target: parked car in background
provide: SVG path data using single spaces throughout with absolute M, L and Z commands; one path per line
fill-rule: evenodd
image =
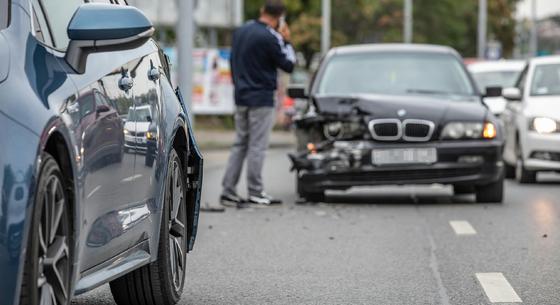
M 467 65 L 468 69 L 473 77 L 480 91 L 485 92 L 493 90 L 499 92 L 504 88 L 506 88 L 514 86 L 526 63 L 525 61 L 513 60 L 501 60 L 497 61 L 487 61 L 477 62 Z M 498 96 L 494 97 L 488 97 L 483 100 L 495 115 L 501 115 L 505 109 L 507 102 L 502 96 Z
M 522 183 L 536 183 L 537 172 L 550 171 L 560 171 L 560 56 L 531 58 L 514 87 L 504 89 L 503 96 L 509 101 L 503 115 L 506 132 L 506 142 L 504 152 L 504 159 L 506 163 L 506 173 L 508 177 L 515 178 Z
M 331 50 L 323 61 L 307 94 L 301 87 L 289 88 L 291 98 L 308 98 L 308 108 L 295 120 L 299 151 L 290 155 L 296 173 L 297 189 L 300 196 L 310 201 L 324 201 L 326 190 L 344 190 L 357 186 L 393 184 L 444 184 L 453 186 L 456 194 L 475 193 L 478 202 L 502 202 L 503 195 L 502 131 L 495 116 L 483 105 L 482 98 L 457 52 L 450 48 L 441 46 L 388 44 L 342 47 Z
M 151 37 L 155 30 L 143 13 L 121 1 L 97 0 L 95 5 L 81 0 L 48 1 L 0 0 L 0 127 L 5 136 L 0 137 L 0 271 L 0 303 L 12 305 L 69 305 L 73 297 L 109 282 L 116 304 L 176 304 L 185 286 L 186 254 L 192 250 L 196 236 L 202 178 L 202 159 L 189 125 L 187 111 L 178 91 L 171 86 L 167 58 Z M 152 132 L 149 142 L 125 142 L 125 132 Z M 133 151 L 149 146 L 149 161 L 124 152 L 126 145 Z M 125 120 L 134 112 L 142 119 Z

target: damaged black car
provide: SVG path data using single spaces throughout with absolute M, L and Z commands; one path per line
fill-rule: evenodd
M 297 180 L 297 191 L 302 198 L 312 202 L 324 201 L 326 190 L 345 190 L 353 187 L 378 185 L 435 184 L 453 185 L 455 195 L 475 193 L 477 202 L 502 202 L 503 194 L 504 166 L 502 160 L 503 138 L 501 125 L 482 101 L 482 97 L 496 95 L 500 92 L 480 94 L 457 52 L 447 47 L 423 45 L 380 45 L 339 47 L 331 50 L 324 59 L 307 91 L 304 87 L 292 87 L 288 89 L 289 97 L 308 100 L 307 106 L 295 118 L 298 151 L 290 155 Z

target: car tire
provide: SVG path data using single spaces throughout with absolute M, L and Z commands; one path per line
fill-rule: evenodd
M 522 157 L 520 151 L 518 154 L 516 168 L 515 177 L 518 183 L 523 184 L 532 184 L 536 182 L 536 177 L 537 173 L 535 171 L 527 170 L 524 165 L 524 161 Z
M 172 305 L 178 302 L 182 294 L 185 282 L 187 253 L 187 225 L 186 188 L 182 163 L 176 151 L 172 150 L 169 157 L 168 172 L 165 184 L 165 191 L 159 242 L 158 256 L 156 261 L 111 282 L 110 286 L 115 302 L 119 305 Z
M 453 188 L 454 195 L 462 195 L 475 193 L 475 191 L 474 186 L 468 185 L 454 185 Z
M 505 178 L 508 179 L 515 179 L 516 177 L 516 167 L 508 164 L 504 162 Z
M 72 270 L 72 239 L 71 218 L 64 180 L 59 165 L 51 155 L 43 153 L 41 157 L 42 161 L 37 183 L 37 189 L 34 201 L 33 212 L 28 241 L 28 246 L 25 263 L 23 267 L 23 275 L 19 305 L 31 305 L 54 304 L 65 305 L 69 304 L 72 294 L 71 290 Z
M 324 202 L 325 200 L 325 195 L 324 191 L 316 191 L 312 192 L 306 191 L 304 190 L 298 174 L 296 174 L 296 187 L 299 197 L 309 202 L 317 203 L 318 202 Z
M 504 186 L 504 182 L 502 178 L 498 181 L 487 185 L 477 186 L 476 189 L 476 201 L 479 203 L 499 203 L 503 202 Z

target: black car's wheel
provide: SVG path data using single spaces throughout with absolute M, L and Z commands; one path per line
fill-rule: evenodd
M 523 157 L 521 152 L 521 148 L 519 146 L 517 153 L 517 161 L 515 173 L 515 177 L 518 182 L 522 184 L 531 184 L 536 182 L 536 177 L 537 173 L 534 171 L 527 170 L 525 167 Z
M 515 179 L 516 177 L 516 167 L 508 164 L 504 162 L 505 176 L 506 179 Z
M 117 304 L 122 305 L 134 305 L 138 304 L 151 305 L 169 305 L 176 304 L 179 300 L 183 290 L 185 282 L 187 251 L 187 214 L 185 193 L 186 189 L 182 163 L 176 152 L 172 150 L 170 155 L 168 167 L 168 175 L 166 179 L 164 201 L 162 217 L 158 255 L 157 260 L 153 263 L 113 281 L 110 284 L 112 294 Z
M 316 192 L 305 191 L 299 177 L 299 175 L 296 175 L 296 189 L 299 196 L 301 198 L 309 202 L 324 202 L 325 200 L 325 193 L 322 191 L 314 191 Z
M 20 300 L 20 305 L 65 305 L 70 304 L 71 293 L 70 288 L 72 269 L 72 257 L 70 215 L 68 211 L 68 204 L 60 168 L 53 157 L 45 153 L 42 157 L 42 162 L 38 181 L 27 251 Z
M 474 187 L 469 185 L 454 185 L 453 187 L 453 191 L 455 195 L 459 195 L 470 194 L 474 193 L 475 191 Z
M 503 179 L 501 179 L 494 183 L 486 185 L 476 187 L 476 201 L 480 203 L 499 203 L 503 202 L 504 187 L 504 183 Z

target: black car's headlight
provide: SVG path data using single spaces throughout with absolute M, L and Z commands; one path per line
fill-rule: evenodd
M 530 126 L 530 130 L 535 131 L 538 133 L 543 134 L 548 134 L 560 132 L 560 123 L 555 120 L 550 118 L 544 117 L 536 117 L 532 119 Z
M 441 139 L 451 140 L 474 139 L 494 139 L 497 135 L 497 131 L 496 126 L 492 123 L 488 122 L 484 123 L 464 122 L 452 122 L 445 125 L 441 135 Z
M 362 135 L 363 133 L 362 125 L 358 122 L 344 122 L 339 121 L 327 123 L 323 125 L 323 133 L 326 138 L 330 140 L 339 140 L 353 138 Z

